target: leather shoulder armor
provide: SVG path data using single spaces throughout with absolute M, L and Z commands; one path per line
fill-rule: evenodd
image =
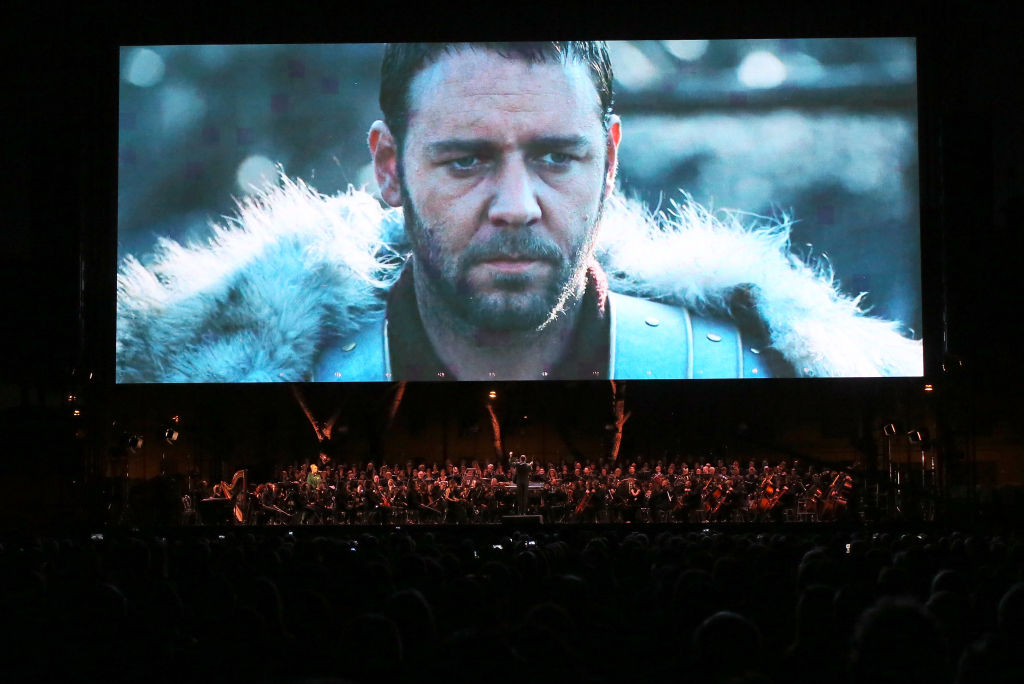
M 688 309 L 610 292 L 611 335 L 609 376 L 614 379 L 698 379 L 771 377 L 769 365 L 761 360 L 761 349 L 746 342 L 739 328 L 732 320 L 694 315 Z
M 704 379 L 772 377 L 770 366 L 759 348 L 745 339 L 740 329 L 732 320 L 694 315 L 684 307 L 673 306 L 610 292 L 609 299 L 611 335 L 610 346 L 609 377 L 615 379 Z M 383 316 L 370 322 L 351 338 L 342 340 L 321 354 L 313 379 L 317 382 L 371 382 L 392 380 L 387 335 L 387 322 Z

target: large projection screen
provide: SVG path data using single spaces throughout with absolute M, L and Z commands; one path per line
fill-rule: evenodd
M 410 91 L 407 137 L 399 147 L 397 196 L 381 190 L 372 156 L 384 44 L 122 46 L 119 65 L 116 374 L 118 383 L 178 383 L 443 380 L 545 380 L 920 376 L 923 372 L 916 51 L 913 38 L 610 41 L 614 118 L 602 118 L 592 73 L 571 55 L 563 65 L 547 57 L 510 66 L 466 59 L 467 49 L 452 49 L 417 73 Z M 611 128 L 616 130 L 614 190 L 605 197 Z M 578 115 L 580 102 L 593 98 L 593 121 Z M 418 222 L 406 231 L 412 206 Z

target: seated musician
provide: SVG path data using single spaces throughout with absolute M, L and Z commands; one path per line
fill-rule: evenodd
M 551 496 L 551 511 L 553 519 L 557 522 L 565 522 L 569 509 L 569 503 L 570 499 L 568 489 L 569 485 L 560 478 L 553 479 L 553 490 Z
M 671 503 L 671 496 L 662 484 L 660 480 L 654 480 L 651 484 L 651 494 L 649 504 L 651 511 L 651 519 L 655 522 L 665 522 Z
M 440 523 L 444 514 L 443 491 L 440 487 L 437 482 L 430 482 L 425 478 L 419 481 L 418 493 L 420 498 L 419 509 L 423 522 Z
M 460 486 L 454 482 L 450 482 L 444 493 L 444 499 L 447 511 L 445 518 L 446 522 L 458 524 L 465 523 L 467 520 L 466 508 L 465 508 Z
M 422 506 L 425 502 L 424 494 L 426 485 L 425 480 L 417 474 L 409 482 L 405 493 L 407 510 L 409 511 L 409 520 L 412 522 L 418 522 L 422 516 L 420 514 Z
M 302 520 L 303 524 L 308 524 L 321 525 L 326 524 L 332 502 L 331 500 L 330 491 L 325 484 L 322 482 L 314 488 L 310 487 L 307 491 L 307 496 L 306 505 Z
M 496 474 L 493 463 L 488 463 L 485 467 L 481 476 L 484 482 L 488 483 L 494 478 Z
M 408 507 L 408 487 L 404 484 L 399 484 L 393 479 L 389 480 L 388 491 L 388 495 L 391 502 L 391 506 L 397 515 L 400 511 L 404 516 L 404 512 Z
M 266 482 L 258 485 L 255 491 L 255 498 L 258 505 L 255 508 L 253 518 L 253 524 L 265 524 L 273 520 L 277 514 L 278 509 L 276 505 L 276 488 L 273 482 Z
M 336 493 L 335 500 L 336 520 L 339 522 L 343 521 L 349 524 L 354 523 L 356 510 L 357 506 L 354 504 L 355 496 L 356 480 L 340 480 Z
M 488 488 L 482 480 L 472 479 L 468 495 L 468 501 L 470 517 L 473 522 L 481 521 L 485 511 L 484 510 L 485 499 Z
M 380 475 L 374 474 L 372 479 L 367 486 L 367 516 L 369 521 L 382 524 L 386 524 L 390 523 L 391 515 L 391 503 L 388 497 L 388 493 L 384 486 L 382 485 Z

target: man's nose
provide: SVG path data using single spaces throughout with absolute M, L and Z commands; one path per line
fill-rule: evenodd
M 497 225 L 514 227 L 530 225 L 541 218 L 541 210 L 536 194 L 536 180 L 532 177 L 525 160 L 513 157 L 505 160 L 499 170 L 495 180 L 494 195 L 491 201 L 488 215 L 491 221 Z

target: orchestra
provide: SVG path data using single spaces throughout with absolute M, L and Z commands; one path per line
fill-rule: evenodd
M 317 463 L 282 468 L 276 481 L 257 482 L 250 492 L 239 470 L 231 484 L 221 483 L 213 488 L 213 498 L 230 497 L 234 502 L 234 523 L 257 525 L 410 524 L 492 524 L 513 513 L 539 515 L 547 523 L 720 523 L 846 520 L 853 514 L 856 484 L 853 469 L 805 469 L 799 462 L 740 466 L 738 461 L 728 464 L 659 462 L 622 465 L 539 464 L 522 471 L 523 463 L 503 464 L 437 464 L 401 467 L 369 463 L 361 468 L 351 464 L 336 465 L 322 459 Z M 522 490 L 514 480 L 517 468 L 529 477 Z M 527 503 L 522 507 L 518 498 L 525 495 Z

